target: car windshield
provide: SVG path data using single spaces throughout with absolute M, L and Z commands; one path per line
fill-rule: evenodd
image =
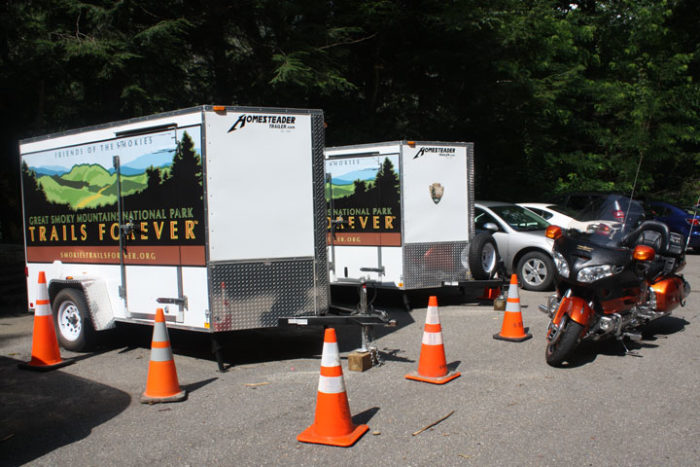
M 529 210 L 520 206 L 514 205 L 501 205 L 497 206 L 490 206 L 490 209 L 512 228 L 519 231 L 524 231 L 545 230 L 549 225 L 549 223 Z

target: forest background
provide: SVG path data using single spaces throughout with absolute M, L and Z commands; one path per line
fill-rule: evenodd
M 696 0 L 619 0 L 583 1 L 527 0 L 170 0 L 79 1 L 75 0 L 8 0 L 0 3 L 0 149 L 3 160 L 0 169 L 0 242 L 22 242 L 18 139 L 203 104 L 324 109 L 327 146 L 405 139 L 475 142 L 476 198 L 515 201 L 549 200 L 560 193 L 573 190 L 615 190 L 667 200 L 684 207 L 694 204 L 700 194 L 700 3 Z

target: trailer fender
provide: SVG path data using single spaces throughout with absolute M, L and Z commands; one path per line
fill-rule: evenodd
M 88 310 L 94 327 L 96 331 L 100 331 L 110 329 L 115 327 L 114 311 L 110 300 L 106 283 L 103 279 L 89 278 L 84 279 L 64 280 L 52 280 L 49 285 L 49 294 L 52 304 L 56 295 L 62 290 L 66 288 L 74 288 L 82 291 L 85 297 Z

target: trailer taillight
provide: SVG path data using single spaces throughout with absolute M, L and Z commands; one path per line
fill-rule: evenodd
M 212 107 L 213 111 L 218 112 L 226 112 L 226 106 L 216 105 Z
M 407 145 L 410 147 L 415 147 L 416 143 L 415 141 L 407 141 Z
M 28 266 L 25 266 L 25 277 L 29 277 L 29 275 Z

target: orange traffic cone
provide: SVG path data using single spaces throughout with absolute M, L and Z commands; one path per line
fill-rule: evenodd
M 186 391 L 181 389 L 178 382 L 177 374 L 169 339 L 163 309 L 158 307 L 155 318 L 152 342 L 151 355 L 145 392 L 141 395 L 141 402 L 150 404 L 162 402 L 177 402 L 186 399 Z
M 352 423 L 339 354 L 338 346 L 335 329 L 328 327 L 325 331 L 316 406 L 315 419 L 312 425 L 297 436 L 297 440 L 303 442 L 345 447 L 351 446 L 370 428 L 366 425 L 356 425 Z
M 408 379 L 437 384 L 444 384 L 460 376 L 460 372 L 448 372 L 439 317 L 437 300 L 437 296 L 430 296 L 425 323 L 420 356 L 418 370 L 404 376 Z
M 483 293 L 480 297 L 477 297 L 481 300 L 493 300 L 497 298 L 499 296 L 500 292 L 500 287 L 485 287 Z
M 532 337 L 531 333 L 526 333 L 524 329 L 523 324 L 518 293 L 518 284 L 517 277 L 514 273 L 511 278 L 502 328 L 500 332 L 492 336 L 495 339 L 519 342 L 523 341 Z
M 62 360 L 60 354 L 53 317 L 50 304 L 46 279 L 44 271 L 40 271 L 38 278 L 38 294 L 34 316 L 33 331 L 32 353 L 31 360 L 26 363 L 18 364 L 19 368 L 45 371 L 61 367 L 73 363 L 72 359 Z

